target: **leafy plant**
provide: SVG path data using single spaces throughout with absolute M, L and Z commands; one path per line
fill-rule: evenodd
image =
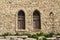
M 46 37 L 43 37 L 43 40 L 47 40 Z
M 12 34 L 6 33 L 5 33 L 0 36 L 10 36 Z
M 34 34 L 33 33 L 32 38 L 34 38 L 38 39 L 38 35 Z
M 31 34 L 26 33 L 22 34 L 17 33 L 15 34 L 5 33 L 1 35 L 0 36 L 21 36 L 25 35 L 31 38 L 39 39 L 38 38 L 38 37 L 43 36 L 43 40 L 46 40 L 46 38 L 53 37 L 53 35 L 60 35 L 60 33 L 56 34 L 52 33 L 46 34 L 42 32 L 41 33 Z

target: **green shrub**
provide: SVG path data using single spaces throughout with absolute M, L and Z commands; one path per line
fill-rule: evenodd
M 5 33 L 0 36 L 8 36 L 13 35 L 9 33 Z
M 58 35 L 60 35 L 60 33 L 55 34 Z
M 37 33 L 32 35 L 30 34 L 25 33 L 23 34 L 16 33 L 16 34 L 5 33 L 1 35 L 0 36 L 21 36 L 25 35 L 31 38 L 33 38 L 38 39 L 38 37 L 43 36 L 44 36 L 43 39 L 46 40 L 46 38 L 47 38 L 51 37 L 55 34 L 53 33 L 46 34 L 42 32 L 41 33 Z M 60 35 L 60 33 L 56 34 L 59 35 Z
M 36 33 L 37 36 L 42 36 L 43 35 L 42 31 L 41 33 Z
M 33 37 L 32 36 L 31 34 L 23 34 L 21 35 L 25 35 L 29 37 Z
M 13 35 L 15 36 L 19 36 L 19 34 L 17 33 L 15 34 Z
M 37 36 L 42 36 L 47 37 L 51 37 L 55 34 L 51 33 L 47 34 L 40 32 L 42 33 L 37 33 Z
M 43 37 L 43 40 L 47 40 L 46 37 Z
M 38 35 L 34 34 L 33 33 L 32 38 L 34 38 L 38 39 Z

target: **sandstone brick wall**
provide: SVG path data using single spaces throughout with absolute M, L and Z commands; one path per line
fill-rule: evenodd
M 26 22 L 26 27 L 25 31 L 30 32 L 32 32 L 34 30 L 33 27 L 33 13 L 35 9 L 36 11 L 36 8 L 39 12 L 40 10 L 41 20 L 41 29 L 38 31 L 41 31 L 45 33 L 50 33 L 52 30 L 51 26 L 51 22 L 49 22 L 50 18 L 49 20 L 49 13 L 52 12 L 53 12 L 54 16 L 54 20 L 55 18 L 54 23 L 54 29 L 53 29 L 55 33 L 56 33 L 60 32 L 60 1 L 58 0 L 0 0 L 0 34 L 3 33 L 9 32 L 10 33 L 16 33 L 17 31 L 17 29 L 18 25 L 17 27 L 18 23 L 17 25 L 18 18 L 17 20 L 18 16 L 18 11 L 23 10 L 25 13 L 25 22 L 26 20 L 25 24 Z

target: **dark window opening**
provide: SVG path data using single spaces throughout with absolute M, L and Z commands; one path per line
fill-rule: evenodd
M 25 29 L 25 15 L 24 10 L 23 12 L 22 10 L 18 12 L 18 29 Z
M 41 29 L 41 23 L 40 16 L 40 12 L 37 10 L 36 9 L 33 13 L 33 25 L 34 29 Z

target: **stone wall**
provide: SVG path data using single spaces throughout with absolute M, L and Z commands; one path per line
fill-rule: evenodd
M 33 32 L 33 34 L 35 29 L 33 29 L 33 13 L 35 9 L 36 11 L 36 9 L 40 11 L 41 19 L 41 30 L 40 28 L 39 33 L 41 31 L 45 33 L 50 33 L 52 31 L 51 24 L 49 16 L 50 11 L 51 12 L 53 12 L 54 16 L 54 20 L 55 18 L 54 23 L 54 29 L 53 29 L 55 33 L 58 33 L 60 30 L 60 17 L 59 19 L 60 15 L 60 1 L 58 0 L 0 0 L 0 34 L 8 32 L 9 33 L 13 33 L 13 34 L 17 32 L 19 32 L 17 28 L 18 26 L 17 27 L 18 23 L 17 24 L 18 18 L 17 20 L 18 16 L 18 11 L 23 10 L 25 13 L 25 22 L 26 20 L 25 24 L 26 22 L 26 27 L 25 31 L 28 32 Z
M 31 38 L 27 37 L 29 36 L 0 36 L 0 40 L 44 40 L 42 36 L 40 37 L 37 38 L 39 39 Z M 60 37 L 49 37 L 51 38 L 46 38 L 46 40 L 60 40 Z

